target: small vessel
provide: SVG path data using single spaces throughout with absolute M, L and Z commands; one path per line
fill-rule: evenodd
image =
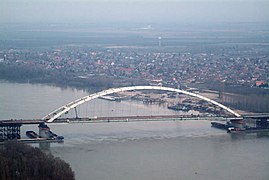
M 48 140 L 61 140 L 61 142 L 64 138 L 63 136 L 59 136 L 51 131 L 49 127 L 45 124 L 43 124 L 45 123 L 41 124 L 37 127 L 39 127 L 39 131 L 40 135 L 42 138 L 46 138 Z
M 186 111 L 186 112 L 190 110 L 190 108 L 181 104 L 177 104 L 175 105 L 169 106 L 166 108 L 178 111 Z
M 101 99 L 102 99 L 110 101 L 116 101 L 120 102 L 121 100 L 121 98 L 119 97 L 114 96 L 110 96 L 106 95 L 107 96 L 102 96 L 98 98 Z
M 26 134 L 26 136 L 32 139 L 36 139 L 41 137 L 36 133 L 33 131 L 27 131 Z
M 65 138 L 63 136 L 59 136 L 51 131 L 48 131 L 49 136 L 50 138 L 48 139 L 55 139 L 62 140 Z

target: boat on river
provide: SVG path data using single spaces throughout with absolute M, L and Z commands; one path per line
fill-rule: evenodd
M 30 138 L 31 139 L 36 139 L 41 137 L 36 133 L 37 132 L 32 131 L 26 131 L 26 136 Z
M 190 110 L 191 109 L 187 106 L 185 106 L 181 104 L 175 104 L 177 105 L 173 105 L 166 107 L 169 109 L 171 109 L 177 111 L 185 111 L 186 112 Z

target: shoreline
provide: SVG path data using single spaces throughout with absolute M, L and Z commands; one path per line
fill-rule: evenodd
M 139 99 L 133 99 L 144 102 L 142 101 L 146 98 L 145 97 L 150 99 L 152 98 L 156 100 L 154 101 L 159 101 L 161 104 L 172 105 L 178 102 L 183 103 L 181 102 L 185 100 L 183 99 L 192 99 L 188 96 L 182 95 L 181 97 L 181 94 L 179 99 L 166 97 L 168 96 L 166 95 L 170 93 L 155 94 L 151 93 L 143 93 L 142 91 L 136 92 L 125 92 L 117 93 L 121 96 L 128 96 L 122 99 L 124 100 L 129 99 L 131 99 L 129 98 L 136 95 L 140 95 L 144 97 L 145 98 Z M 81 90 L 86 92 L 88 93 L 92 93 L 100 91 L 104 90 L 102 89 L 104 88 L 85 87 L 87 86 L 83 87 L 74 86 L 66 84 L 66 85 L 55 83 L 44 83 L 40 82 L 22 81 L 8 80 L 4 79 L 0 79 L 0 83 L 12 83 L 25 84 L 40 85 L 56 87 L 66 89 L 70 88 L 71 89 Z M 202 89 L 204 90 L 200 90 L 197 94 L 207 97 L 218 102 L 222 103 L 218 97 L 218 92 L 212 90 L 206 89 Z M 247 111 L 239 109 L 232 108 L 238 113 L 243 114 L 247 114 L 254 113 L 256 112 Z M 232 93 L 223 93 L 226 94 L 230 94 Z M 232 94 L 236 96 L 238 94 Z M 151 97 L 146 97 L 146 96 L 150 96 Z

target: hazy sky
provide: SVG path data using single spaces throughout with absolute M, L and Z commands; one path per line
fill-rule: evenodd
M 0 0 L 0 23 L 7 22 L 15 23 L 36 22 L 54 23 L 61 22 L 68 22 L 91 23 L 102 22 L 100 23 L 115 22 L 153 23 L 160 22 L 178 23 L 187 22 L 195 23 L 228 22 L 269 22 L 269 0 Z

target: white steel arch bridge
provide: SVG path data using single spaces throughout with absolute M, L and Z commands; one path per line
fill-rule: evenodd
M 128 87 L 113 88 L 94 93 L 76 100 L 69 103 L 55 110 L 44 117 L 42 119 L 49 123 L 54 121 L 56 119 L 70 110 L 80 105 L 97 98 L 103 96 L 115 93 L 127 91 L 138 90 L 158 90 L 174 92 L 180 93 L 194 97 L 201 99 L 220 107 L 221 108 L 229 112 L 235 116 L 237 117 L 241 117 L 242 116 L 226 106 L 208 98 L 194 93 L 178 89 L 168 87 L 156 86 L 132 86 Z

